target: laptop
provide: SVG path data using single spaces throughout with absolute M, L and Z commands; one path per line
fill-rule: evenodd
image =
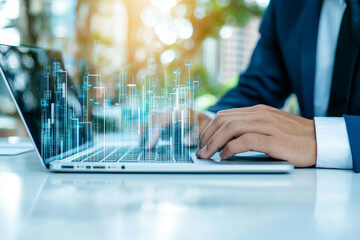
M 139 144 L 134 144 L 131 134 L 109 133 L 105 132 L 93 137 L 94 130 L 91 124 L 94 120 L 84 121 L 84 118 L 89 119 L 97 115 L 96 109 L 89 110 L 85 113 L 81 104 L 84 100 L 84 95 L 81 89 L 82 85 L 71 80 L 65 72 L 60 69 L 65 69 L 61 52 L 21 46 L 0 45 L 0 78 L 5 82 L 14 101 L 20 116 L 36 149 L 37 154 L 44 166 L 51 171 L 60 172 L 107 172 L 128 173 L 132 172 L 155 173 L 288 173 L 294 169 L 294 165 L 285 161 L 272 159 L 262 153 L 250 152 L 239 154 L 228 160 L 222 160 L 217 152 L 211 159 L 198 159 L 195 154 L 195 149 L 190 147 L 177 151 L 173 146 L 177 146 L 176 142 L 171 144 L 160 139 L 159 143 L 149 151 Z M 63 121 L 53 120 L 62 115 Z M 66 78 L 66 85 L 58 79 Z M 66 111 L 61 106 L 66 106 Z M 180 141 L 177 137 L 176 141 Z

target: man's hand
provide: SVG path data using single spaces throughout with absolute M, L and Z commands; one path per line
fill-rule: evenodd
M 254 107 L 228 110 L 219 112 L 216 116 L 206 127 L 200 137 L 200 150 L 198 156 L 205 159 L 209 158 L 222 147 L 224 147 L 220 154 L 221 159 L 228 159 L 236 154 L 252 150 L 265 153 L 274 159 L 286 160 L 292 163 L 297 167 L 309 167 L 316 164 L 316 144 L 315 125 L 313 120 L 309 120 L 268 106 L 258 105 Z
M 179 118 L 182 116 L 173 116 L 172 112 L 173 110 L 172 108 L 168 108 L 156 114 L 152 118 L 153 125 L 151 126 L 153 131 L 151 139 L 146 139 L 145 149 L 150 149 L 156 145 L 159 140 L 160 136 L 159 128 L 166 127 L 170 126 L 174 119 L 172 117 Z M 187 113 L 191 115 L 190 116 L 191 122 L 198 123 L 198 127 L 186 134 L 183 140 L 184 146 L 197 146 L 198 144 L 199 136 L 210 122 L 212 120 L 208 116 L 202 113 L 197 113 L 192 109 L 184 106 L 184 110 L 186 109 Z M 198 117 L 197 121 L 193 121 L 194 117 Z
M 205 114 L 201 113 L 198 113 L 198 129 L 191 131 L 193 132 L 188 133 L 190 136 L 194 136 L 199 135 L 195 138 L 190 138 L 190 140 L 189 144 L 185 141 L 184 142 L 185 145 L 190 146 L 194 146 L 196 147 L 198 145 L 199 139 L 200 136 L 207 126 L 211 121 L 211 118 Z M 188 137 L 185 137 L 185 140 L 188 139 L 189 139 Z

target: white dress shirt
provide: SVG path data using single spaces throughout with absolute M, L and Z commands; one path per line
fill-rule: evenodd
M 314 105 L 315 121 L 317 148 L 317 162 L 316 167 L 330 168 L 353 169 L 353 164 L 352 157 L 344 118 L 324 117 L 327 113 L 331 91 L 332 79 L 337 45 L 342 19 L 346 8 L 346 4 L 345 0 L 324 0 L 320 18 L 319 27 L 317 47 L 316 72 L 315 78 Z
M 314 92 L 314 102 L 315 124 L 317 148 L 317 160 L 316 167 L 325 168 L 353 169 L 353 164 L 352 157 L 345 121 L 343 117 L 326 117 L 330 98 L 333 72 L 337 45 L 342 19 L 346 8 L 346 4 L 345 0 L 324 0 L 320 18 L 317 46 L 316 63 L 316 70 Z M 213 112 L 206 111 L 202 112 L 211 118 L 215 116 Z

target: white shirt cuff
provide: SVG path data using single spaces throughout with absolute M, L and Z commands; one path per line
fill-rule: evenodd
M 316 137 L 317 145 L 317 160 L 316 167 L 323 168 L 353 169 L 353 163 L 349 141 L 345 122 L 344 118 L 340 117 L 316 117 L 315 120 Z

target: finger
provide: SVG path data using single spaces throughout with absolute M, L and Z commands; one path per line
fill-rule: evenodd
M 172 121 L 176 120 L 180 120 L 183 116 L 184 117 L 189 121 L 193 123 L 196 115 L 197 117 L 197 112 L 189 107 L 184 105 L 181 105 L 175 108 L 171 107 L 170 107 L 155 114 L 152 118 L 152 122 L 157 126 L 162 127 L 166 127 L 171 125 Z
M 165 127 L 170 125 L 171 123 L 173 108 L 170 108 L 170 107 L 157 113 L 153 116 L 151 118 L 152 124 L 155 125 L 159 127 Z
M 285 120 L 293 122 L 297 122 L 299 117 L 275 108 L 264 105 L 257 105 L 255 106 L 246 108 L 242 108 L 225 110 L 218 112 L 215 118 L 209 123 L 205 129 L 201 134 L 200 141 L 200 148 L 203 148 L 211 136 L 224 124 L 229 120 L 236 119 L 251 119 L 254 121 L 259 121 L 259 120 L 267 122 L 271 122 L 277 124 L 279 119 Z
M 197 146 L 199 142 L 199 139 L 200 135 L 211 120 L 212 119 L 203 114 L 199 113 L 199 126 L 194 126 L 194 129 L 192 130 L 187 134 L 186 135 L 183 141 L 185 146 L 191 146 L 189 147 Z
M 184 146 L 189 147 L 193 147 L 198 145 L 199 138 L 198 129 L 193 129 L 193 130 L 186 134 L 183 140 L 183 142 Z
M 268 124 L 263 122 L 257 121 L 258 122 L 248 121 L 248 122 L 232 120 L 228 122 L 224 125 L 218 130 L 216 132 L 205 145 L 203 149 L 200 150 L 199 155 L 200 158 L 209 158 L 215 154 L 218 150 L 230 141 L 236 138 L 240 137 L 245 134 L 254 133 L 266 135 L 273 135 L 277 130 L 273 128 Z
M 218 115 L 206 126 L 206 127 L 204 131 L 202 133 L 200 137 L 200 149 L 204 147 L 205 145 L 215 133 L 220 128 L 229 121 L 241 120 L 245 122 L 248 121 L 253 121 L 253 122 L 261 120 L 261 118 L 258 114 L 254 113 L 222 113 Z
M 180 119 L 182 116 L 188 119 L 190 115 L 189 121 L 193 122 L 195 111 L 188 107 L 183 105 L 180 105 L 175 109 L 171 107 L 165 109 L 157 113 L 148 120 L 148 124 L 143 125 L 141 133 L 142 134 L 141 138 L 141 142 L 147 151 L 152 148 L 156 145 L 160 138 L 160 129 L 163 127 L 168 127 L 172 124 L 173 120 Z
M 263 117 L 270 115 L 274 115 L 274 114 L 281 117 L 282 116 L 291 121 L 297 121 L 299 116 L 289 113 L 279 109 L 264 105 L 260 104 L 261 105 L 258 105 L 250 107 L 233 109 L 225 110 L 218 112 L 218 114 L 238 113 L 261 113 L 261 115 L 266 115 Z M 266 120 L 270 120 L 272 119 L 268 119 Z
M 159 140 L 160 138 L 160 127 L 162 126 L 166 126 L 170 125 L 171 121 L 171 113 L 170 108 L 169 108 L 155 114 L 154 116 L 149 116 L 146 123 L 144 122 L 141 127 L 141 131 L 140 144 L 142 146 L 147 150 L 149 150 L 155 146 Z
M 273 144 L 272 137 L 266 135 L 254 133 L 249 133 L 241 136 L 231 141 L 226 144 L 223 150 L 220 154 L 221 159 L 228 159 L 235 155 L 235 154 L 250 151 L 255 151 L 264 153 L 270 156 L 271 156 L 271 152 L 273 149 Z
M 199 113 L 198 120 L 199 118 L 199 125 L 198 132 L 199 138 L 200 136 L 203 132 L 204 130 L 211 121 L 212 119 L 207 116 L 203 114 Z
M 149 129 L 149 131 L 144 132 L 142 138 L 143 136 L 143 141 L 145 150 L 149 150 L 153 148 L 158 142 L 160 138 L 160 129 L 157 127 L 152 128 L 154 129 Z

